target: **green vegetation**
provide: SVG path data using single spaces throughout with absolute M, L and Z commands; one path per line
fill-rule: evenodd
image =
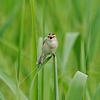
M 100 56 L 100 15 L 100 0 L 0 0 L 0 100 L 99 100 L 100 98 L 100 60 L 99 62 Z M 37 59 L 41 53 L 42 43 L 45 37 L 47 36 L 49 32 L 54 32 L 57 36 L 59 44 L 58 48 L 56 52 L 56 56 L 48 56 L 41 66 L 37 69 L 36 62 Z

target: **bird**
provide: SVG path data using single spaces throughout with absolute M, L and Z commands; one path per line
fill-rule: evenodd
M 54 53 L 56 50 L 58 46 L 58 41 L 56 35 L 53 33 L 49 33 L 47 37 L 43 42 L 42 47 L 42 53 L 36 63 L 38 67 L 41 65 L 47 56 L 48 55 L 49 55 L 52 54 L 50 55 L 54 54 Z

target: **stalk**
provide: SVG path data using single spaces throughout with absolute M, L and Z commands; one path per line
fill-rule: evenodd
M 43 41 L 44 41 L 45 33 L 45 14 L 46 4 L 46 0 L 43 0 L 43 34 L 42 32 L 43 37 Z M 44 100 L 44 67 L 42 70 L 42 85 L 41 90 L 42 88 L 41 95 L 41 100 Z
M 53 55 L 54 67 L 54 100 L 59 100 L 58 95 L 58 81 L 57 68 L 57 59 L 54 53 Z
M 24 31 L 23 33 L 24 20 L 24 16 L 25 4 L 25 0 L 23 0 L 22 10 L 22 14 L 21 18 L 22 16 L 21 21 L 21 28 L 19 38 L 19 46 L 18 57 L 18 61 L 17 74 L 17 100 L 20 100 L 20 86 L 19 88 L 20 75 L 21 64 L 22 60 L 21 61 L 22 55 L 21 57 L 22 53 L 22 49 L 23 43 L 23 39 Z
M 30 0 L 31 12 L 32 26 L 32 63 L 31 61 L 32 65 L 31 69 L 34 70 L 37 66 L 36 67 L 37 53 L 36 41 L 36 37 L 35 24 L 35 12 L 34 7 L 35 9 L 34 4 L 34 0 Z M 34 87 L 32 87 L 32 93 L 30 97 L 30 100 L 38 100 L 38 76 L 37 74 L 36 81 L 34 83 Z M 32 72 L 32 77 L 31 75 L 32 81 L 34 77 L 36 73 L 36 72 L 35 70 L 33 74 Z

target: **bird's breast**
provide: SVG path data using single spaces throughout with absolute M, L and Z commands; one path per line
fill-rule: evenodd
M 43 53 L 47 55 L 52 53 L 55 52 L 56 49 L 58 45 L 59 44 L 55 41 L 51 41 L 53 42 L 48 41 L 50 42 L 46 42 L 43 46 L 42 51 L 43 49 Z
M 48 46 L 52 49 L 57 47 L 58 45 L 57 41 L 50 41 L 52 42 L 48 42 Z

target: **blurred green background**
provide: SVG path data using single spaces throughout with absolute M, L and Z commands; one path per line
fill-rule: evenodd
M 16 89 L 15 87 L 17 83 L 18 79 L 16 78 L 19 72 L 20 76 L 19 84 L 27 75 L 30 75 L 20 84 L 20 88 L 27 99 L 29 95 L 29 90 L 32 79 L 32 75 L 28 73 L 30 73 L 37 66 L 32 67 L 32 53 L 39 55 L 36 57 L 33 56 L 33 60 L 39 57 L 41 50 L 42 41 L 40 37 L 45 38 L 50 32 L 54 32 L 57 36 L 59 44 L 56 54 L 58 63 L 58 74 L 59 96 L 59 100 L 65 100 L 68 89 L 71 81 L 74 75 L 78 70 L 88 75 L 88 77 L 82 100 L 91 100 L 94 96 L 95 92 L 100 81 L 100 0 L 34 0 L 34 14 L 31 10 L 31 5 L 30 0 L 25 0 L 24 11 L 22 9 L 24 0 L 0 0 L 0 90 L 2 94 L 6 100 L 14 100 L 16 97 Z M 53 69 L 52 64 L 53 66 L 53 60 L 51 59 L 45 66 L 44 71 L 44 88 L 43 86 L 44 94 L 44 100 L 53 100 Z M 17 67 L 21 60 L 20 70 L 21 71 L 17 71 Z M 42 79 L 40 74 L 40 79 L 38 85 L 41 86 Z M 32 43 L 36 45 L 37 52 L 34 50 L 35 46 L 32 47 Z M 34 18 L 33 24 L 36 23 L 32 27 L 32 13 Z M 20 40 L 22 41 L 21 54 L 20 52 L 20 47 L 21 43 Z M 20 39 L 22 32 L 23 34 L 23 39 Z M 34 34 L 35 34 L 33 38 L 32 32 L 32 28 Z M 36 40 L 36 44 L 35 42 L 34 38 Z M 22 56 L 20 60 L 20 55 Z

